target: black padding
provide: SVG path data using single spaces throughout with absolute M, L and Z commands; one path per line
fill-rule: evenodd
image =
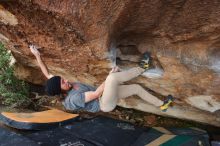
M 79 138 L 75 136 L 67 130 L 63 128 L 55 128 L 57 129 L 47 131 L 43 131 L 35 133 L 28 135 L 27 136 L 27 137 L 36 142 L 42 146 L 96 146 L 96 145 L 90 142 L 83 139 Z
M 100 116 L 92 119 L 85 119 L 87 120 L 80 119 L 73 121 L 71 124 L 50 130 L 44 131 L 32 131 L 35 133 L 27 134 L 26 133 L 25 137 L 20 136 L 21 140 L 15 140 L 11 141 L 14 135 L 5 133 L 2 130 L 0 134 L 0 139 L 4 139 L 4 143 L 12 145 L 16 142 L 16 146 L 20 144 L 20 143 L 24 146 L 28 145 L 30 143 L 46 146 L 100 146 L 143 146 L 148 144 L 156 140 L 160 137 L 168 133 L 163 133 L 158 129 L 154 128 L 150 128 L 139 127 L 129 123 L 122 121 Z M 205 145 L 203 146 L 209 145 L 209 139 L 208 134 L 204 131 L 196 130 L 188 128 L 168 128 L 166 129 L 176 136 L 164 142 L 164 145 L 177 145 L 188 146 L 200 144 Z M 16 138 L 18 136 L 15 134 Z
M 147 145 L 147 144 L 163 135 L 162 133 L 150 131 L 149 132 L 145 132 L 141 134 L 137 140 L 133 142 L 135 143 L 132 144 L 132 146 L 143 146 Z
M 35 133 L 28 135 L 27 136 L 34 141 L 41 144 L 46 146 L 49 145 L 54 146 L 62 144 L 63 145 L 68 144 L 73 145 L 77 143 L 83 145 L 88 146 L 92 145 L 97 146 L 128 146 L 132 144 L 143 132 L 147 130 L 146 128 L 143 128 L 135 126 L 129 123 L 104 117 L 98 117 L 93 119 L 87 120 L 83 120 L 79 122 L 74 122 L 70 125 L 58 128 L 54 130 L 48 131 L 44 131 Z
M 129 123 L 104 117 L 98 117 L 93 119 L 84 121 L 79 123 L 76 123 L 72 125 L 65 126 L 63 127 L 67 129 L 72 133 L 73 133 L 78 137 L 84 139 L 85 139 L 94 143 L 97 145 L 104 146 L 128 146 L 132 144 L 144 131 L 147 131 L 147 128 L 143 128 L 135 126 Z
M 193 135 L 197 136 L 202 135 L 207 135 L 207 132 L 202 130 L 199 130 L 198 128 L 198 130 L 190 128 L 167 128 L 167 130 L 168 130 L 174 134 L 177 135 L 186 135 L 195 136 Z
M 148 131 L 143 133 L 132 145 L 133 146 L 143 146 L 148 144 L 156 140 L 165 134 L 170 135 L 172 132 L 172 136 L 173 135 L 177 135 L 175 137 L 165 142 L 163 143 L 165 144 L 160 144 L 165 146 L 167 145 L 171 146 L 172 145 L 178 145 L 176 144 L 183 146 L 191 146 L 200 145 L 209 146 L 209 138 L 208 134 L 204 131 L 188 128 L 165 128 L 166 130 L 171 132 L 171 133 L 163 133 L 153 128 L 152 129 Z M 168 142 L 170 143 L 165 143 Z
M 40 146 L 37 143 L 19 134 L 17 134 L 6 129 L 0 127 L 0 146 Z

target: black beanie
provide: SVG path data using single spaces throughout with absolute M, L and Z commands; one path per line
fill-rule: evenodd
M 58 95 L 61 93 L 61 77 L 59 76 L 55 76 L 47 80 L 45 87 L 45 90 L 48 94 L 49 95 L 51 96 Z

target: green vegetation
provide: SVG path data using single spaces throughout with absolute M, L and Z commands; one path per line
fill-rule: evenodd
M 28 98 L 29 94 L 29 86 L 23 81 L 19 80 L 15 77 L 13 73 L 14 72 L 14 68 L 11 64 L 10 66 L 11 57 L 12 57 L 10 52 L 6 49 L 5 49 L 4 45 L 0 42 L 0 84 L 0 102 L 1 104 L 8 105 L 14 107 L 24 107 L 30 104 L 31 100 Z

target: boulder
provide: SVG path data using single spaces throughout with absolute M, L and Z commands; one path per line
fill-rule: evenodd
M 138 83 L 149 89 L 155 96 L 162 97 L 172 94 L 176 98 L 175 103 L 167 112 L 162 112 L 157 108 L 143 101 L 137 97 L 132 97 L 121 101 L 117 104 L 128 108 L 132 108 L 156 114 L 197 121 L 214 125 L 220 126 L 220 39 L 220 1 L 216 0 L 205 1 L 195 0 L 182 0 L 172 1 L 150 0 L 123 0 L 119 1 L 107 0 L 103 1 L 75 0 L 32 0 L 0 1 L 0 40 L 7 48 L 11 50 L 13 55 L 16 60 L 16 75 L 21 79 L 38 84 L 42 84 L 46 79 L 41 72 L 34 57 L 28 49 L 28 45 L 33 44 L 38 46 L 41 53 L 41 56 L 52 74 L 60 75 L 72 81 L 79 81 L 94 85 L 100 84 L 106 77 L 111 67 L 117 64 L 122 68 L 129 68 L 137 65 L 140 58 L 145 51 L 151 52 L 154 61 L 160 64 L 160 74 L 154 71 L 153 72 L 156 77 L 141 76 L 131 81 Z

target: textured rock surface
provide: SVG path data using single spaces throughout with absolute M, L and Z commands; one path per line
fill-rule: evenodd
M 123 68 L 128 68 L 135 65 L 142 53 L 147 50 L 153 53 L 154 60 L 158 60 L 164 70 L 164 75 L 160 78 L 153 78 L 139 77 L 131 82 L 140 83 L 159 97 L 171 94 L 177 98 L 176 103 L 173 108 L 164 113 L 161 112 L 156 108 L 134 97 L 119 102 L 119 105 L 138 109 L 144 111 L 164 115 L 193 120 L 220 126 L 220 116 L 219 112 L 220 108 L 220 2 L 217 0 L 182 0 L 172 1 L 150 0 L 146 1 L 142 0 L 122 0 L 118 1 L 108 0 L 93 0 L 95 1 L 85 0 L 81 1 L 77 0 L 34 0 L 30 1 L 19 1 L 1 2 L 0 13 L 0 39 L 12 52 L 17 61 L 17 76 L 22 79 L 35 83 L 42 84 L 45 80 L 39 69 L 33 56 L 28 49 L 28 44 L 32 43 L 38 45 L 42 54 L 42 57 L 52 73 L 61 75 L 68 79 L 81 81 L 89 84 L 96 85 L 103 81 L 115 59 L 114 52 L 118 52 L 117 55 L 121 60 L 116 63 Z M 109 61 L 105 55 L 112 51 L 112 61 Z

